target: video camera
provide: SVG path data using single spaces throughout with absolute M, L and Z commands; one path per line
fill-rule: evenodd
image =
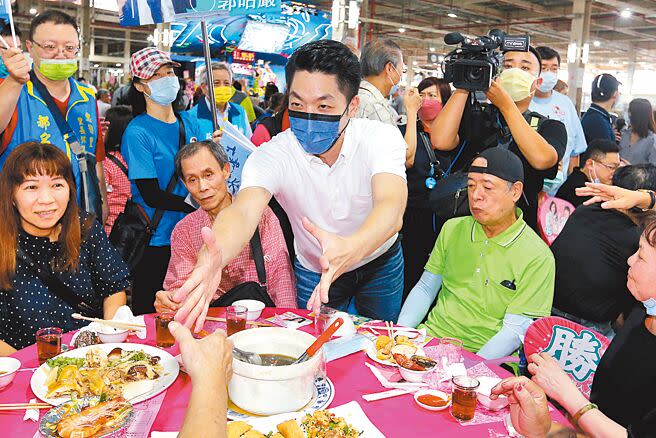
M 530 35 L 509 35 L 498 29 L 493 29 L 485 36 L 480 36 L 470 39 L 457 32 L 453 32 L 445 35 L 444 40 L 447 45 L 461 45 L 446 56 L 442 66 L 444 77 L 448 82 L 452 82 L 454 87 L 471 91 L 486 91 L 499 72 L 502 61 L 502 52 L 509 51 L 529 51 L 530 41 Z

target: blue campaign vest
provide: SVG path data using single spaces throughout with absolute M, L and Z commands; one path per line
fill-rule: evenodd
M 17 104 L 18 116 L 18 123 L 6 150 L 0 157 L 0 167 L 4 164 L 9 152 L 21 144 L 30 141 L 53 144 L 65 152 L 71 162 L 79 195 L 81 184 L 79 165 L 67 142 L 60 131 L 52 114 L 31 81 L 28 81 L 21 91 Z M 98 129 L 97 123 L 98 117 L 94 91 L 71 78 L 69 78 L 71 90 L 65 119 L 74 131 L 81 146 L 88 152 L 95 155 Z

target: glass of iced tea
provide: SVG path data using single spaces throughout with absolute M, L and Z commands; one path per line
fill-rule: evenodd
M 248 309 L 244 306 L 230 306 L 226 308 L 227 334 L 228 336 L 246 329 L 247 313 Z
M 170 331 L 168 326 L 170 322 L 174 320 L 174 313 L 158 313 L 155 317 L 156 339 L 156 345 L 161 348 L 167 348 L 173 346 L 175 342 L 175 340 Z
M 478 380 L 474 378 L 466 376 L 456 376 L 452 378 L 452 402 L 451 413 L 454 418 L 460 422 L 466 422 L 472 420 L 474 417 L 477 401 L 477 395 L 476 390 L 480 384 Z
M 56 356 L 61 353 L 61 343 L 62 329 L 56 327 L 42 328 L 36 332 L 36 340 L 38 359 L 40 365 L 49 359 Z

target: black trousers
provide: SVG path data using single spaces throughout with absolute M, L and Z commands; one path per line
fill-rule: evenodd
M 437 232 L 434 227 L 432 210 L 420 208 L 413 208 L 408 206 L 404 214 L 402 230 L 401 229 L 402 239 L 401 243 L 405 262 L 404 269 L 404 289 L 403 300 L 405 301 L 409 293 L 419 280 L 423 272 L 440 230 L 443 224 L 437 219 L 435 225 Z
M 170 246 L 147 246 L 144 251 L 143 257 L 134 270 L 133 277 L 134 281 L 132 293 L 132 310 L 135 315 L 155 312 L 154 306 L 155 296 L 157 291 L 161 290 L 168 266 L 171 254 Z

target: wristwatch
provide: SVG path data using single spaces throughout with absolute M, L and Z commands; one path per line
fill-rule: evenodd
M 647 211 L 653 209 L 656 204 L 656 195 L 653 190 L 642 189 L 638 189 L 639 193 L 640 192 L 648 193 L 650 197 L 650 202 L 648 207 L 647 208 L 643 208 L 642 211 Z

